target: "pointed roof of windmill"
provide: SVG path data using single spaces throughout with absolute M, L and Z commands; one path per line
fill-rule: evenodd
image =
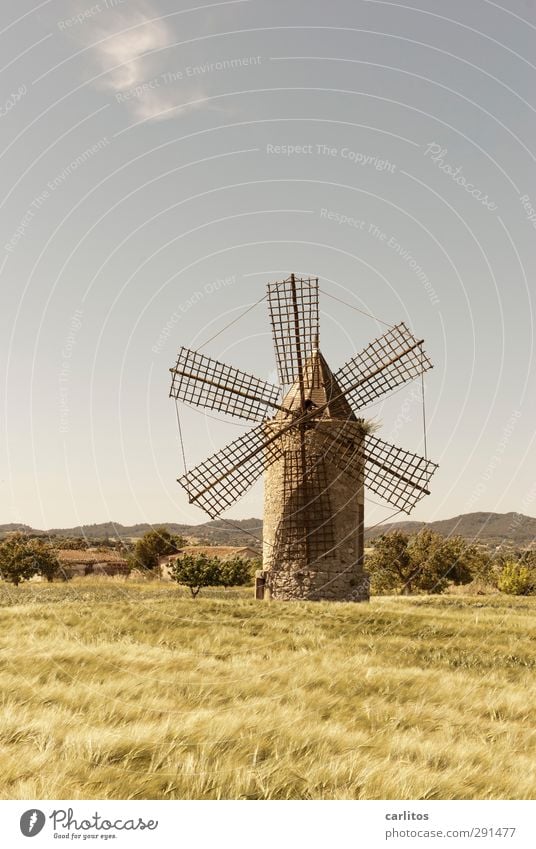
M 321 414 L 321 418 L 356 421 L 356 417 L 353 412 L 328 364 L 319 350 L 314 350 L 311 355 L 304 363 L 304 387 L 306 401 L 311 401 L 314 406 L 321 407 L 327 406 Z M 299 380 L 296 380 L 283 399 L 282 404 L 286 409 L 299 410 L 301 401 Z M 284 414 L 280 413 L 277 417 Z

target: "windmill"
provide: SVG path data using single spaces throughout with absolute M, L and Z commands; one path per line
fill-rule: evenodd
M 256 597 L 280 599 L 324 599 L 356 601 L 369 599 L 368 580 L 363 567 L 364 537 L 364 486 L 389 504 L 409 514 L 417 502 L 428 493 L 428 484 L 437 466 L 429 460 L 377 438 L 361 414 L 364 409 L 386 393 L 419 376 L 432 367 L 420 340 L 416 339 L 403 322 L 394 326 L 333 373 L 319 348 L 319 279 L 292 275 L 288 279 L 268 285 L 267 297 L 280 387 L 182 346 L 172 373 L 170 397 L 194 406 L 221 412 L 258 424 L 178 479 L 192 502 L 216 520 L 264 474 L 263 572 L 257 573 Z

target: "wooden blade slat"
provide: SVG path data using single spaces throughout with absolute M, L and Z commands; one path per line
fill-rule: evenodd
M 438 466 L 425 458 L 384 441 L 373 435 L 368 435 L 365 439 L 364 459 L 365 467 L 365 485 L 385 501 L 395 507 L 409 514 L 414 507 L 424 496 L 429 494 L 428 485 Z
M 267 407 L 280 408 L 278 402 L 280 391 L 276 386 L 198 352 L 182 347 L 179 351 L 176 366 L 170 369 L 172 376 L 170 396 L 176 399 L 196 406 L 219 411 L 248 421 L 260 421 L 266 417 Z
M 402 322 L 374 341 L 343 366 L 334 376 L 354 411 L 358 411 L 386 393 L 419 376 L 433 366 L 423 349 L 423 340 L 418 340 Z
M 269 430 L 263 423 L 235 440 L 226 447 L 183 475 L 178 481 L 188 494 L 189 502 L 198 505 L 212 518 L 216 518 L 236 502 L 256 481 L 266 468 L 282 456 L 279 444 L 279 431 Z
M 268 285 L 268 302 L 278 374 L 282 385 L 288 386 L 303 377 L 300 372 L 300 364 L 305 362 L 317 345 L 319 330 L 318 278 L 293 278 Z

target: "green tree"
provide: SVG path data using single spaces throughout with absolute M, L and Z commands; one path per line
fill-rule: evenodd
M 536 577 L 534 571 L 527 565 L 519 561 L 507 561 L 503 567 L 497 583 L 499 590 L 504 593 L 514 595 L 527 595 L 536 591 Z
M 401 531 L 393 531 L 375 540 L 372 555 L 367 559 L 366 566 L 371 576 L 371 591 L 378 593 L 393 591 L 408 595 L 415 592 L 442 593 L 451 581 L 461 584 L 467 583 L 472 579 L 471 564 L 483 565 L 484 555 L 479 552 L 477 547 L 469 548 L 462 537 L 446 538 L 428 529 L 424 528 L 412 537 Z
M 494 563 L 492 556 L 489 550 L 482 545 L 474 544 L 467 544 L 464 555 L 466 567 L 470 575 L 470 580 L 479 580 L 492 585 L 496 580 L 495 576 Z M 460 583 L 466 583 L 465 581 Z
M 222 581 L 221 565 L 221 561 L 215 558 L 214 559 L 203 553 L 198 554 L 189 554 L 178 557 L 170 567 L 170 576 L 178 583 L 189 587 L 193 598 L 196 598 L 198 594 L 203 587 L 221 585 Z
M 130 559 L 131 561 L 130 565 L 135 568 L 151 571 L 155 571 L 158 567 L 159 557 L 177 553 L 184 545 L 184 541 L 181 537 L 173 535 L 164 527 L 158 527 L 146 533 L 136 543 Z
M 245 558 L 236 557 L 225 561 L 221 561 L 220 570 L 220 583 L 225 587 L 242 586 L 251 582 L 253 573 L 252 568 L 252 561 Z
M 371 589 L 373 593 L 381 593 L 395 590 L 407 594 L 411 592 L 414 570 L 408 550 L 409 536 L 404 532 L 396 530 L 376 538 L 373 543 L 373 553 L 367 558 L 366 566 L 371 578 Z
M 60 564 L 55 549 L 49 544 L 40 539 L 29 540 L 28 546 L 33 563 L 35 574 L 39 574 L 49 582 L 53 582 L 54 578 L 60 570 Z
M 457 572 L 462 575 L 461 563 L 462 547 L 456 537 L 452 542 L 439 534 L 428 529 L 424 528 L 412 537 L 408 546 L 408 550 L 415 572 L 413 582 L 414 588 L 429 593 L 437 594 L 444 591 Z
M 12 582 L 16 587 L 24 580 L 28 580 L 35 575 L 37 571 L 33 552 L 28 539 L 24 534 L 16 532 L 8 537 L 0 543 L 0 573 L 4 581 Z

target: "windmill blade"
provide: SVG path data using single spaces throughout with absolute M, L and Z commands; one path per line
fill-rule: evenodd
M 365 437 L 364 459 L 365 463 L 365 485 L 388 503 L 409 514 L 414 507 L 425 495 L 429 495 L 428 485 L 438 465 L 424 458 L 371 435 Z
M 424 340 L 417 340 L 402 321 L 374 341 L 348 362 L 335 374 L 335 379 L 356 412 L 388 392 L 419 376 L 433 366 L 422 347 Z
M 265 419 L 267 407 L 280 408 L 277 402 L 280 391 L 278 387 L 195 351 L 182 347 L 179 351 L 177 362 L 174 368 L 170 369 L 172 376 L 170 397 L 200 407 L 216 410 L 233 416 L 252 421 Z
M 424 496 L 429 494 L 428 484 L 438 466 L 425 458 L 400 448 L 371 434 L 363 435 L 359 423 L 347 422 L 340 426 L 335 434 L 319 426 L 316 432 L 321 434 L 320 446 L 325 460 L 335 465 L 342 475 L 356 482 L 363 481 L 366 486 L 388 503 L 409 514 L 414 507 Z
M 282 385 L 291 385 L 298 380 L 303 384 L 303 364 L 318 344 L 319 318 L 318 278 L 297 278 L 292 274 L 290 279 L 268 285 L 268 302 L 278 374 Z
M 178 481 L 188 494 L 189 502 L 198 505 L 213 519 L 218 517 L 252 486 L 266 468 L 282 456 L 282 452 L 278 442 L 281 430 L 269 430 L 263 423 L 240 437 L 181 477 Z

